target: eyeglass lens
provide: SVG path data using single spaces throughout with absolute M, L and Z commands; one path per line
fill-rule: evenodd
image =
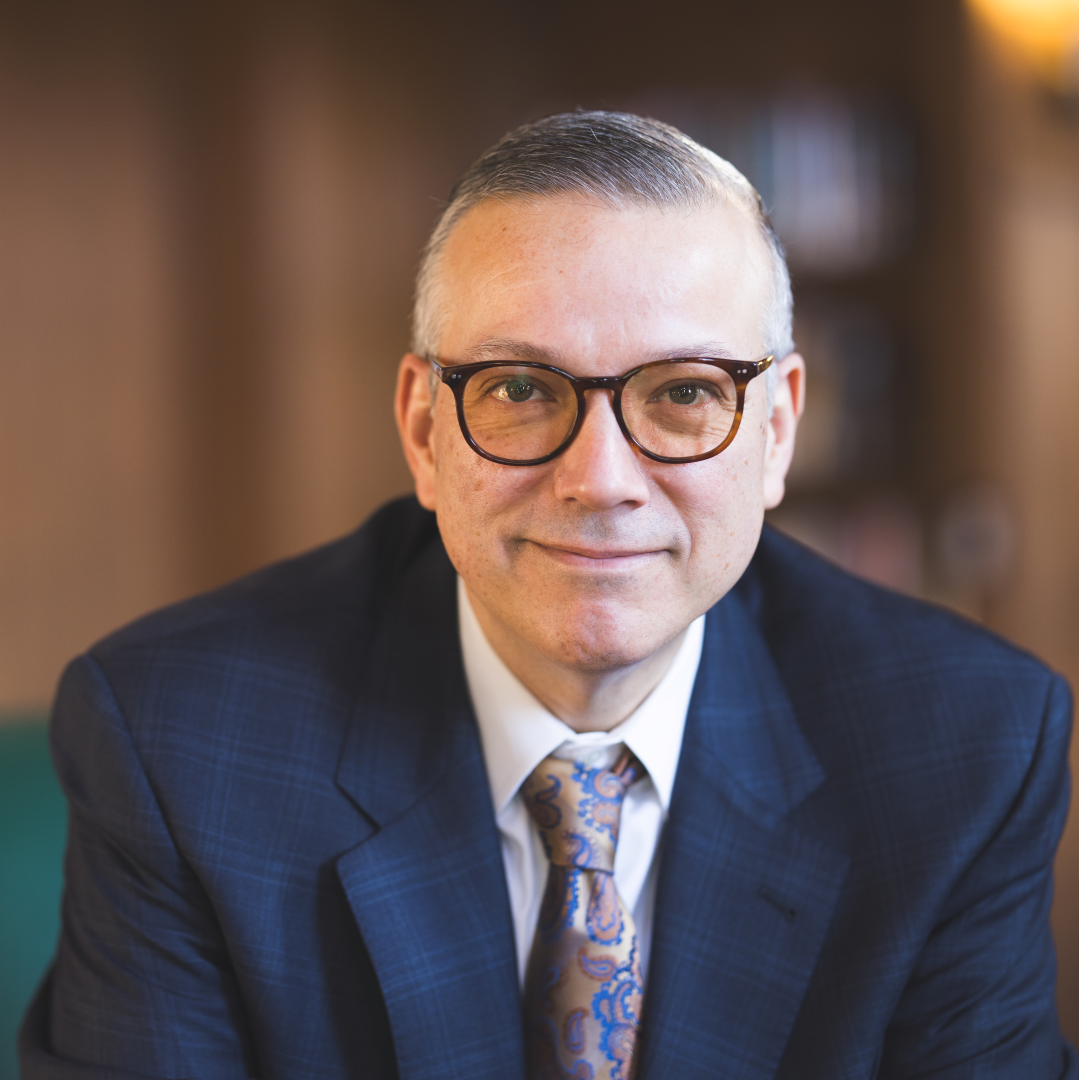
M 636 373 L 624 387 L 621 402 L 625 426 L 644 449 L 661 457 L 682 458 L 708 453 L 723 443 L 733 426 L 737 410 L 737 388 L 731 376 L 721 368 L 688 360 L 648 366 Z M 463 395 L 464 417 L 470 434 L 478 446 L 490 455 L 512 461 L 528 461 L 551 454 L 565 442 L 577 421 L 578 400 L 571 382 L 555 372 L 523 366 L 505 365 L 480 370 L 466 384 Z

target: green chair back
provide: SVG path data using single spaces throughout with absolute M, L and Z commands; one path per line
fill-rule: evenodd
M 42 717 L 0 717 L 0 1080 L 16 1080 L 18 1073 L 15 1045 L 17 1030 L 27 1005 L 54 952 L 58 934 L 62 880 L 62 859 L 66 833 L 66 805 L 54 774 L 48 752 L 46 726 Z

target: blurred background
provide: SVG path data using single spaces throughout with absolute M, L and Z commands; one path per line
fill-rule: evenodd
M 41 0 L 0 10 L 0 1080 L 14 1076 L 13 1028 L 55 942 L 64 810 L 47 762 L 43 722 L 60 670 L 68 658 L 129 618 L 350 530 L 380 503 L 411 488 L 389 411 L 396 364 L 407 343 L 412 278 L 421 246 L 455 177 L 495 138 L 522 121 L 575 106 L 632 109 L 675 124 L 732 160 L 760 188 L 790 255 L 796 298 L 796 338 L 809 363 L 808 406 L 787 498 L 774 523 L 859 574 L 956 609 L 1022 644 L 1079 681 L 1079 0 L 707 0 L 444 4 L 363 0 L 133 2 Z M 1060 853 L 1054 923 L 1060 954 L 1059 997 L 1065 1029 L 1079 1039 L 1079 829 L 1070 828 Z

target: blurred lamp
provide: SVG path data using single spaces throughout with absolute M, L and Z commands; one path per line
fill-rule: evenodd
M 1079 58 L 1079 0 L 968 0 L 969 6 L 1018 50 L 1041 79 L 1058 92 L 1075 93 Z

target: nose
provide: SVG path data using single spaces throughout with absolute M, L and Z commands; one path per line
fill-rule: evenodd
M 577 501 L 591 509 L 610 509 L 623 504 L 639 506 L 648 501 L 649 489 L 637 453 L 622 433 L 613 409 L 613 391 L 593 390 L 585 392 L 585 413 L 581 428 L 573 442 L 556 460 L 555 493 L 560 500 Z

